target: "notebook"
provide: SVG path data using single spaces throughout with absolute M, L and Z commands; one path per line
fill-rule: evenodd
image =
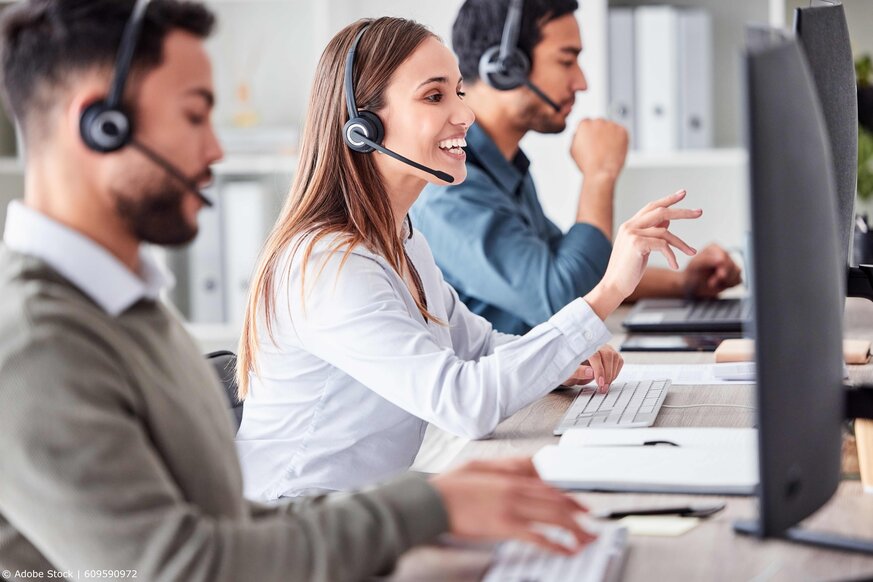
M 571 429 L 563 435 L 558 445 L 546 446 L 535 454 L 534 463 L 541 478 L 557 487 L 574 490 L 696 494 L 733 495 L 753 495 L 758 484 L 757 433 L 754 429 L 696 428 L 641 428 L 633 430 L 617 429 Z

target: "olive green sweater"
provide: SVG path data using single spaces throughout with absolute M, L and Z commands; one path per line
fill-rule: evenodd
M 437 492 L 420 477 L 406 476 L 372 490 L 268 507 L 243 500 L 241 479 L 225 397 L 214 374 L 179 321 L 161 304 L 143 299 L 116 317 L 108 315 L 82 292 L 40 260 L 0 247 L 0 570 L 73 571 L 91 569 L 136 571 L 136 579 L 197 581 L 354 580 L 390 570 L 400 554 L 413 545 L 429 541 L 447 529 L 447 518 Z

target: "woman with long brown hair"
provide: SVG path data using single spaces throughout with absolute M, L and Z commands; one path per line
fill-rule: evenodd
M 662 252 L 677 269 L 671 245 L 688 254 L 696 252 L 668 230 L 669 220 L 700 217 L 701 211 L 670 208 L 684 197 L 683 191 L 648 205 L 619 229 L 607 271 L 600 285 L 522 337 L 495 333 L 487 321 L 469 312 L 437 269 L 426 242 L 406 216 L 427 181 L 442 183 L 437 175 L 382 154 L 354 152 L 343 140 L 352 107 L 378 117 L 385 132 L 367 137 L 459 182 L 465 178 L 464 136 L 474 117 L 463 101 L 462 82 L 455 58 L 436 36 L 416 22 L 394 18 L 358 21 L 339 32 L 329 43 L 317 66 L 298 168 L 289 197 L 261 256 L 253 282 L 240 345 L 237 374 L 245 411 L 237 442 L 249 496 L 265 499 L 358 487 L 410 468 L 429 422 L 455 434 L 477 439 L 492 432 L 500 421 L 563 383 L 586 383 L 594 379 L 604 390 L 619 372 L 622 358 L 604 344 L 609 335 L 602 321 L 635 289 L 652 250 Z M 346 84 L 355 98 L 346 103 Z M 344 81 L 348 59 L 350 76 Z

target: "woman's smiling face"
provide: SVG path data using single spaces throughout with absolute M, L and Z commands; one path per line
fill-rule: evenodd
M 397 68 L 385 92 L 385 106 L 378 113 L 385 126 L 384 146 L 428 167 L 445 172 L 454 177 L 456 185 L 466 178 L 465 152 L 460 148 L 466 145 L 465 136 L 475 117 L 472 111 L 463 101 L 463 83 L 455 57 L 447 47 L 437 38 L 432 37 L 427 39 Z M 415 177 L 437 184 L 446 184 L 432 175 L 377 153 L 379 168 L 388 182 L 393 182 L 392 177 Z

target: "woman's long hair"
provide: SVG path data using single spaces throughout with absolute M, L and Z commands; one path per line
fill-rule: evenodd
M 381 256 L 400 274 L 406 266 L 412 272 L 420 291 L 420 284 L 399 237 L 387 192 L 372 155 L 355 153 L 345 145 L 341 131 L 348 117 L 344 96 L 344 74 L 346 57 L 355 37 L 364 26 L 368 27 L 358 45 L 353 73 L 356 103 L 359 109 L 377 112 L 385 105 L 385 91 L 396 69 L 427 39 L 436 36 L 418 22 L 398 18 L 381 18 L 374 20 L 358 20 L 335 35 L 322 54 L 315 74 L 297 169 L 288 197 L 262 251 L 252 282 L 239 345 L 236 373 L 239 397 L 244 399 L 249 393 L 249 372 L 258 373 L 257 353 L 259 347 L 257 322 L 259 310 L 262 306 L 268 333 L 272 340 L 276 303 L 276 284 L 282 260 L 294 240 L 292 254 L 297 253 L 302 242 L 306 239 L 301 268 L 301 301 L 305 301 L 303 284 L 306 266 L 314 245 L 325 236 L 337 235 L 331 250 L 345 249 L 342 265 L 355 245 L 362 245 Z M 417 306 L 426 320 L 437 321 L 427 311 L 423 291 L 414 295 Z M 282 275 L 290 276 L 287 267 Z

